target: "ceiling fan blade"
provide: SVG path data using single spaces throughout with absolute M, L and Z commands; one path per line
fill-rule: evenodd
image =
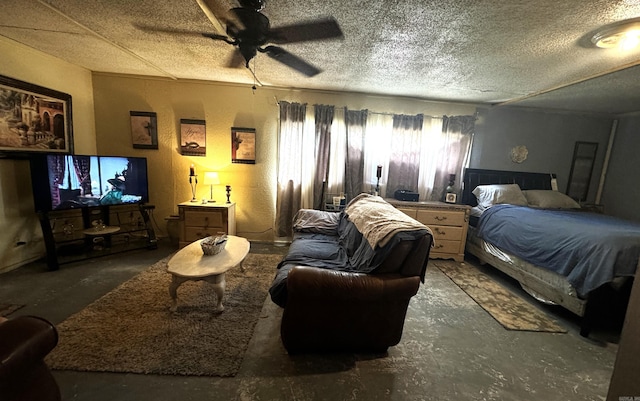
M 245 67 L 246 62 L 239 50 L 234 48 L 227 61 L 225 67 L 228 68 L 238 68 Z
M 329 18 L 273 28 L 269 31 L 269 42 L 279 44 L 307 41 L 311 41 L 337 38 L 343 38 L 344 36 L 337 21 L 330 16 Z
M 298 57 L 279 47 L 273 46 L 267 46 L 266 48 L 257 50 L 267 54 L 270 57 L 296 70 L 309 77 L 314 76 L 321 72 L 321 70 Z

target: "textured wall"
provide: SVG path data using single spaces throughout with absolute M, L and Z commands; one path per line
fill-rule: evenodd
M 638 149 L 640 149 L 640 116 L 637 115 L 619 119 L 603 193 L 602 202 L 607 213 L 624 218 L 640 221 L 640 210 L 638 206 L 640 202 L 640 189 L 638 185 L 638 180 L 640 172 L 640 157 L 638 157 Z
M 254 93 L 249 86 L 229 85 L 198 81 L 179 81 L 98 74 L 94 74 L 95 115 L 98 154 L 110 155 L 145 156 L 149 161 L 150 202 L 156 206 L 154 214 L 157 223 L 164 230 L 164 217 L 177 213 L 177 204 L 189 200 L 191 196 L 188 180 L 189 166 L 193 163 L 201 180 L 205 171 L 219 171 L 221 184 L 229 184 L 232 188 L 231 199 L 237 203 L 237 233 L 252 240 L 273 241 L 273 225 L 275 214 L 278 113 L 277 100 L 315 104 L 330 104 L 357 109 L 411 114 L 448 115 L 473 114 L 476 106 L 450 103 L 437 103 L 398 98 L 293 90 L 277 90 L 259 87 Z M 132 149 L 129 121 L 129 111 L 152 111 L 158 114 L 159 150 Z M 206 119 L 207 157 L 182 156 L 179 151 L 179 120 L 185 118 Z M 232 126 L 256 128 L 256 165 L 231 164 L 230 130 Z M 222 202 L 226 199 L 223 186 L 214 187 L 214 199 Z M 197 199 L 209 198 L 209 188 L 199 184 Z
M 491 109 L 480 109 L 470 164 L 474 168 L 550 173 L 557 173 L 559 190 L 565 192 L 571 168 L 575 141 L 599 142 L 589 193 L 588 201 L 593 201 L 595 197 L 612 124 L 612 119 L 602 117 L 507 108 L 493 108 Z M 510 153 L 512 148 L 521 145 L 527 146 L 529 156 L 523 163 L 515 163 L 511 161 Z

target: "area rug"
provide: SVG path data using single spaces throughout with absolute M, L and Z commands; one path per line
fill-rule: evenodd
M 244 262 L 244 272 L 237 266 L 226 273 L 225 310 L 221 313 L 215 313 L 216 297 L 210 284 L 203 281 L 183 283 L 178 290 L 178 310 L 172 314 L 168 288 L 172 276 L 166 272 L 168 258 L 161 260 L 58 325 L 59 344 L 45 360 L 52 369 L 63 370 L 139 373 L 144 374 L 210 376 L 228 377 L 237 374 L 258 319 L 281 255 L 267 254 L 249 254 Z
M 16 311 L 24 306 L 25 305 L 9 304 L 0 303 L 0 316 L 6 317 L 7 316 Z
M 567 331 L 545 313 L 504 287 L 482 272 L 472 264 L 439 260 L 430 262 L 437 267 L 480 306 L 508 330 L 513 330 L 558 333 L 566 333 Z

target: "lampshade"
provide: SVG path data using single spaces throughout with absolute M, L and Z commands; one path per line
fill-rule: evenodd
M 205 172 L 204 177 L 204 185 L 216 185 L 220 184 L 220 182 L 219 177 L 217 172 Z

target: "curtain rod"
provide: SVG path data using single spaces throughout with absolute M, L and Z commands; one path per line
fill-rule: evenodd
M 373 111 L 366 109 L 369 114 L 386 115 L 395 116 L 393 115 L 398 115 L 398 113 L 382 112 Z M 436 116 L 424 114 L 425 113 L 417 113 L 419 114 L 423 114 L 424 117 L 435 118 L 441 118 L 444 116 L 440 115 Z M 275 102 L 278 107 L 280 105 L 280 101 L 278 100 L 276 96 L 274 96 Z M 347 106 L 336 106 L 334 105 L 335 108 L 347 108 Z M 303 104 L 307 105 L 307 102 Z M 318 104 L 314 104 L 315 107 Z

